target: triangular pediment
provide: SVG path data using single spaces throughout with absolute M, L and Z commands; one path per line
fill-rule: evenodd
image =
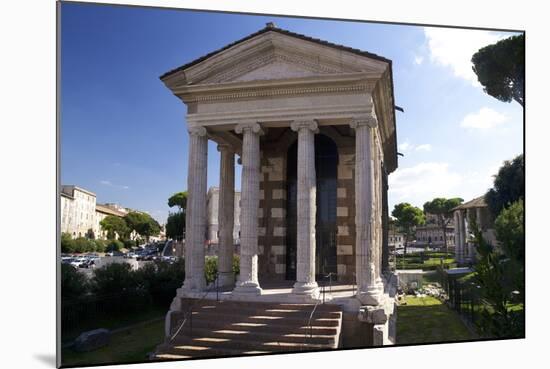
M 389 63 L 330 46 L 276 32 L 265 32 L 216 52 L 181 70 L 185 75 L 184 85 L 196 85 L 235 82 L 246 82 L 258 80 L 272 80 L 302 78 L 327 75 L 357 73 L 363 72 L 374 75 L 381 75 L 386 69 Z

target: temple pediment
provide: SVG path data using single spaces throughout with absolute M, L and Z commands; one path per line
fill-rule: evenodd
M 260 80 L 281 80 L 331 75 L 364 73 L 367 78 L 377 79 L 389 68 L 389 61 L 371 54 L 333 44 L 319 42 L 319 40 L 296 37 L 301 35 L 284 32 L 278 29 L 264 31 L 191 62 L 162 76 L 163 81 L 173 90 L 187 86 L 191 86 L 237 82 L 246 82 Z

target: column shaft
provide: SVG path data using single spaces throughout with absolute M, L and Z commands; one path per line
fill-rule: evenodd
M 375 116 L 368 116 L 360 119 L 354 119 L 351 125 L 355 130 L 356 135 L 355 174 L 355 190 L 356 212 L 355 218 L 356 228 L 356 262 L 357 296 L 360 301 L 368 305 L 377 305 L 383 290 L 378 268 L 376 266 L 376 249 L 381 247 L 377 242 L 375 228 L 375 193 L 373 151 L 373 129 L 377 123 Z
M 292 123 L 291 128 L 298 133 L 298 156 L 297 161 L 298 165 L 297 170 L 298 183 L 297 188 L 297 210 L 298 214 L 297 235 L 297 279 L 293 289 L 293 293 L 309 295 L 313 297 L 317 297 L 319 293 L 318 286 L 315 280 L 316 216 L 316 179 L 315 164 L 314 135 L 318 130 L 316 121 L 308 120 L 310 121 L 296 121 Z
M 219 237 L 218 250 L 218 260 L 219 286 L 234 286 L 234 277 L 232 269 L 234 245 L 233 235 L 234 221 L 234 203 L 235 193 L 234 188 L 235 152 L 227 145 L 219 145 L 217 150 L 221 152 L 220 163 L 220 185 L 218 211 Z
M 204 267 L 204 251 L 206 236 L 206 208 L 207 194 L 206 190 L 207 182 L 207 142 L 206 129 L 203 127 L 191 127 L 189 131 L 188 184 L 188 193 L 186 215 L 185 256 L 185 275 L 184 290 L 189 291 L 199 291 L 203 290 L 205 286 Z
M 258 123 L 240 123 L 236 128 L 236 133 L 243 133 L 241 196 L 241 213 L 240 228 L 241 232 L 240 259 L 240 269 L 239 280 L 234 291 L 236 293 L 261 294 L 261 289 L 258 282 L 258 220 L 259 198 L 260 162 L 260 152 L 259 137 L 262 132 Z

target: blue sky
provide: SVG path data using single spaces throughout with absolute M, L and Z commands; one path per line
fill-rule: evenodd
M 147 211 L 163 224 L 168 212 L 167 197 L 186 188 L 187 158 L 186 107 L 157 79 L 161 74 L 263 28 L 266 22 L 273 21 L 280 28 L 375 53 L 393 60 L 394 84 L 396 104 L 404 108 L 404 113 L 397 112 L 397 133 L 399 149 L 405 156 L 399 158 L 399 169 L 390 176 L 390 210 L 397 203 L 406 201 L 418 206 L 435 197 L 462 197 L 467 200 L 482 194 L 492 185 L 491 178 L 503 161 L 518 155 L 523 149 L 523 111 L 518 103 L 503 103 L 485 94 L 475 80 L 469 61 L 475 50 L 512 34 L 480 31 L 274 17 L 63 3 L 61 19 L 61 180 L 63 184 L 75 184 L 97 193 L 98 202 L 116 202 L 125 206 Z M 217 185 L 219 168 L 216 147 L 212 142 L 209 146 L 208 186 Z M 240 171 L 236 170 L 237 187 L 240 187 Z

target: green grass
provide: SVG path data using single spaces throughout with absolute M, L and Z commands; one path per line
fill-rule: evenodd
M 82 332 L 100 328 L 112 330 L 125 327 L 142 322 L 157 318 L 165 315 L 169 308 L 170 307 L 156 307 L 148 310 L 132 313 L 111 315 L 100 317 L 92 321 L 83 321 L 79 323 L 78 328 L 62 331 L 62 342 L 70 342 L 77 338 Z
M 435 298 L 431 297 L 424 297 L 420 298 L 407 295 L 406 299 L 407 305 L 402 305 L 398 306 L 397 320 L 397 344 L 410 344 L 444 342 L 469 340 L 478 338 L 467 329 L 460 319 L 457 313 L 450 309 Z
M 423 257 L 421 253 L 410 253 L 406 254 L 403 261 L 403 256 L 397 255 L 395 256 L 396 264 L 396 269 L 412 269 L 435 270 L 441 263 L 441 259 L 442 257 L 445 268 L 451 268 L 456 266 L 456 262 L 452 254 L 446 254 L 442 252 L 424 252 Z
M 147 360 L 146 354 L 156 349 L 154 348 L 164 340 L 164 320 L 157 321 L 112 335 L 111 340 L 109 345 L 94 351 L 82 353 L 75 352 L 69 349 L 62 350 L 62 365 L 79 365 L 100 364 L 130 362 L 139 362 Z

